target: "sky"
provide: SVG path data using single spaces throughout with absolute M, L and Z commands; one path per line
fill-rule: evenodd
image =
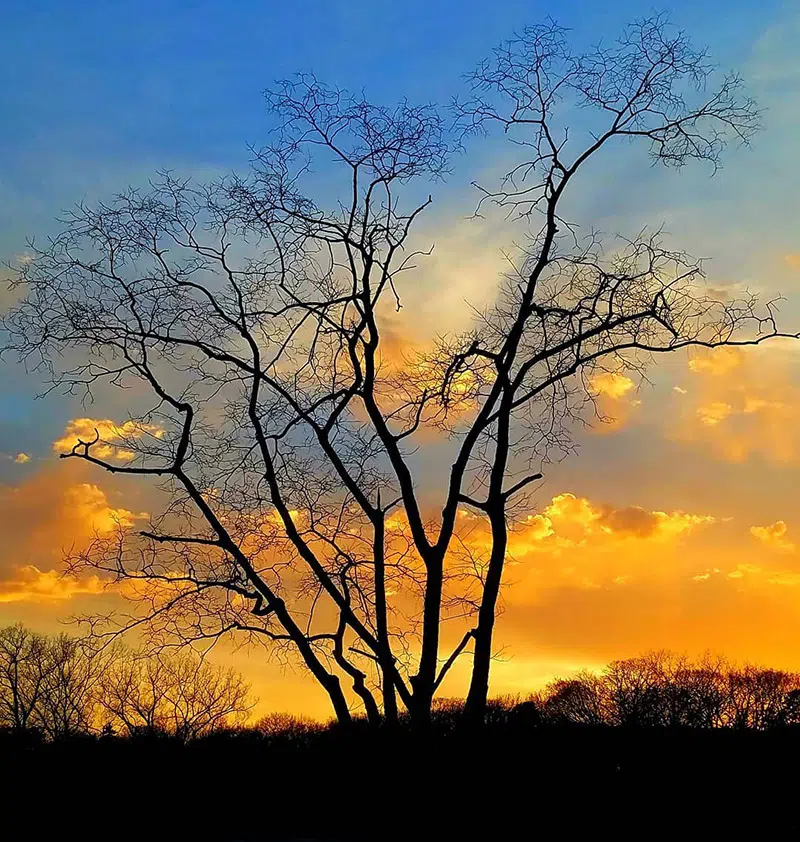
M 722 654 L 800 670 L 800 350 L 784 342 L 757 350 L 661 360 L 648 384 L 626 379 L 604 385 L 599 400 L 614 422 L 579 433 L 580 454 L 550 468 L 526 524 L 514 537 L 498 640 L 503 650 L 493 669 L 493 692 L 521 692 L 551 677 L 655 648 Z M 373 99 L 447 102 L 462 84 L 462 74 L 515 29 L 553 16 L 583 41 L 613 37 L 627 21 L 651 11 L 652 3 L 530 2 L 421 2 L 157 2 L 5 0 L 0 45 L 5 59 L 0 75 L 0 256 L 13 263 L 25 250 L 25 237 L 57 231 L 56 216 L 76 200 L 107 197 L 128 184 L 142 184 L 159 167 L 205 178 L 246 166 L 249 145 L 262 142 L 269 127 L 261 92 L 275 79 L 308 69 L 330 83 L 366 92 Z M 709 284 L 784 294 L 783 319 L 797 331 L 800 322 L 800 176 L 795 160 L 800 137 L 799 3 L 716 2 L 661 5 L 723 65 L 740 70 L 765 112 L 763 130 L 749 149 L 731 150 L 719 175 L 693 166 L 678 175 L 651 168 L 638 154 L 621 154 L 589 176 L 574 205 L 577 215 L 609 233 L 662 224 L 679 247 L 708 258 Z M 87 409 L 60 395 L 37 398 L 43 385 L 10 360 L 0 366 L 0 625 L 18 621 L 51 632 L 67 617 L 103 605 L 98 581 L 59 579 L 63 552 L 120 518 L 135 524 L 149 510 L 148 490 L 57 459 L 55 444 L 79 417 L 125 421 L 118 398 Z M 423 232 L 438 244 L 435 254 L 404 292 L 406 307 L 421 334 L 458 326 L 468 307 L 489 296 L 510 234 L 504 227 L 465 219 L 475 199 L 469 180 L 495 172 L 505 152 L 486 140 L 460 161 L 425 219 Z M 262 652 L 235 651 L 220 655 L 248 674 L 264 708 L 326 714 L 326 701 L 300 673 L 269 663 Z M 454 670 L 454 689 L 465 676 Z M 3 288 L 0 308 L 11 301 Z

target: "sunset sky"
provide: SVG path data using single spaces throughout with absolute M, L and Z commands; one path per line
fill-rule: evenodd
M 549 468 L 529 514 L 512 536 L 492 692 L 522 692 L 554 677 L 659 647 L 699 654 L 705 650 L 800 671 L 800 342 L 781 341 L 757 348 L 660 358 L 647 383 L 622 374 L 595 383 L 600 409 L 613 420 L 578 433 L 579 454 Z M 25 237 L 57 231 L 54 217 L 76 200 L 106 197 L 129 184 L 143 184 L 158 167 L 205 178 L 247 165 L 249 144 L 262 142 L 269 125 L 260 93 L 274 79 L 302 69 L 386 103 L 401 99 L 447 102 L 460 88 L 462 75 L 513 29 L 553 16 L 584 42 L 613 37 L 627 21 L 651 10 L 651 3 L 521 2 L 334 0 L 198 2 L 6 0 L 0 37 L 4 63 L 0 84 L 0 254 L 12 263 L 25 258 Z M 716 177 L 700 164 L 666 172 L 624 146 L 584 181 L 572 207 L 577 218 L 613 235 L 663 224 L 672 244 L 705 258 L 709 285 L 718 290 L 750 289 L 786 297 L 780 315 L 786 330 L 800 331 L 800 59 L 800 3 L 715 2 L 667 4 L 672 19 L 708 48 L 719 65 L 739 70 L 764 111 L 763 128 L 750 149 L 731 149 Z M 56 392 L 37 400 L 43 384 L 9 359 L 0 366 L 0 623 L 18 622 L 52 632 L 71 614 L 102 610 L 114 602 L 97 578 L 60 578 L 63 551 L 123 523 L 143 522 L 153 503 L 146 485 L 56 458 L 82 430 L 101 425 L 111 442 L 126 420 L 124 395 L 105 394 L 88 407 Z M 501 172 L 507 149 L 482 140 L 460 158 L 446 183 L 438 186 L 418 236 L 437 250 L 405 283 L 403 319 L 392 325 L 397 341 L 411 345 L 466 324 L 471 306 L 489 302 L 515 232 L 495 221 L 467 220 L 476 198 L 469 181 Z M 267 662 L 263 653 L 238 650 L 216 655 L 240 668 L 253 683 L 262 708 L 328 715 L 328 700 L 301 674 Z M 417 465 L 419 486 L 438 481 L 436 459 Z M 451 677 L 454 691 L 466 681 L 466 664 Z M 3 284 L 0 308 L 12 301 Z

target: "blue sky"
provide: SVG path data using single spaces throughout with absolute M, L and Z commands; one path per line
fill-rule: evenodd
M 581 40 L 613 36 L 624 22 L 651 9 L 651 3 L 527 2 L 378 1 L 294 2 L 170 2 L 5 0 L 0 41 L 5 69 L 0 77 L 0 116 L 5 129 L 0 136 L 3 193 L 20 201 L 0 207 L 0 226 L 17 234 L 52 215 L 53 204 L 118 183 L 115 176 L 128 172 L 133 179 L 156 166 L 227 168 L 244 160 L 246 142 L 259 142 L 266 125 L 259 93 L 274 79 L 299 70 L 312 70 L 325 80 L 348 87 L 366 87 L 372 97 L 391 100 L 406 94 L 413 99 L 447 100 L 458 88 L 460 74 L 515 28 L 552 16 L 575 30 Z M 756 34 L 785 10 L 781 3 L 716 3 L 667 3 L 674 20 L 706 41 L 723 64 L 742 62 Z
M 45 235 L 54 228 L 54 216 L 78 199 L 105 197 L 130 183 L 142 183 L 160 166 L 202 176 L 246 165 L 249 145 L 264 141 L 269 125 L 261 94 L 273 79 L 308 69 L 332 84 L 364 89 L 371 98 L 388 103 L 401 97 L 445 102 L 460 89 L 461 75 L 514 29 L 552 16 L 571 28 L 579 41 L 613 38 L 626 21 L 653 10 L 649 2 L 557 3 L 449 1 L 302 2 L 169 2 L 6 0 L 0 37 L 4 68 L 0 82 L 0 208 L 0 255 L 11 260 L 24 249 L 26 235 Z M 792 59 L 797 35 L 798 4 L 726 2 L 679 2 L 662 6 L 678 24 L 707 46 L 721 65 L 743 69 L 767 111 L 767 127 L 754 150 L 734 151 L 723 174 L 712 181 L 700 167 L 676 177 L 649 168 L 642 157 L 618 156 L 581 194 L 580 213 L 607 231 L 623 230 L 631 220 L 666 224 L 679 243 L 695 253 L 712 256 L 721 281 L 762 283 L 766 253 L 769 272 L 782 276 L 781 255 L 793 250 L 794 222 L 800 213 L 800 181 L 793 156 L 800 133 L 794 124 L 800 86 Z M 45 449 L 74 409 L 66 402 L 32 402 L 37 385 L 7 365 L 0 373 L 5 405 L 0 417 L 0 434 L 15 444 L 0 443 L 0 449 Z M 471 203 L 468 185 L 475 173 L 461 164 L 430 218 L 435 234 L 438 221 L 463 215 Z M 493 168 L 494 146 L 483 145 L 476 169 Z
M 626 21 L 651 11 L 651 3 L 533 2 L 506 0 L 489 4 L 473 0 L 399 3 L 387 0 L 283 3 L 248 0 L 194 2 L 6 0 L 0 39 L 4 67 L 0 77 L 0 211 L 0 254 L 20 249 L 26 235 L 51 229 L 53 215 L 78 198 L 104 195 L 131 182 L 141 182 L 158 166 L 196 172 L 225 170 L 245 163 L 248 143 L 260 144 L 268 127 L 260 92 L 275 78 L 310 69 L 329 82 L 352 88 L 365 87 L 369 96 L 388 102 L 405 95 L 414 100 L 446 101 L 459 90 L 460 76 L 513 29 L 551 17 L 575 29 L 576 39 L 612 38 Z M 676 22 L 709 46 L 721 65 L 741 67 L 751 60 L 754 45 L 765 31 L 794 17 L 797 6 L 769 0 L 760 3 L 704 3 L 682 2 L 663 5 Z

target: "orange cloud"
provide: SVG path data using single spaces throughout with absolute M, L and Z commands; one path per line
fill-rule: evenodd
M 592 428 L 593 432 L 602 434 L 617 431 L 623 427 L 629 422 L 633 412 L 640 406 L 641 401 L 634 398 L 636 384 L 630 377 L 618 372 L 601 371 L 591 375 L 587 383 L 587 390 L 594 399 L 603 423 L 596 425 Z
M 697 415 L 700 421 L 707 426 L 715 426 L 728 418 L 734 411 L 733 407 L 729 404 L 721 401 L 716 401 L 704 406 L 697 407 Z
M 103 592 L 103 584 L 97 576 L 79 578 L 68 576 L 64 576 L 56 570 L 41 571 L 34 565 L 25 565 L 14 570 L 9 578 L 0 580 L 0 603 L 25 602 L 55 602 L 68 600 L 78 595 L 97 594 Z
M 59 578 L 59 573 L 65 552 L 83 549 L 96 536 L 110 534 L 118 528 L 130 528 L 148 516 L 143 512 L 137 513 L 112 502 L 107 491 L 93 483 L 76 481 L 84 474 L 83 466 L 68 467 L 62 465 L 57 469 L 47 469 L 34 473 L 17 486 L 0 486 L 0 529 L 4 537 L 0 550 L 0 602 L 47 602 L 62 601 L 78 595 L 97 593 L 100 585 L 91 577 L 79 580 Z
M 24 464 L 30 461 L 30 456 L 24 452 L 20 452 L 15 456 L 13 461 L 17 464 Z
M 540 512 L 529 515 L 511 527 L 508 547 L 509 563 L 522 594 L 540 591 L 566 581 L 581 587 L 594 587 L 601 583 L 622 583 L 648 570 L 652 573 L 664 557 L 669 555 L 676 539 L 688 535 L 699 527 L 716 523 L 712 516 L 679 511 L 665 512 L 636 506 L 618 507 L 608 504 L 599 504 L 571 492 L 555 495 Z M 491 540 L 486 520 L 465 511 L 459 529 L 459 539 L 474 552 L 485 555 L 490 548 Z M 659 569 L 666 567 L 666 559 Z
M 53 451 L 63 454 L 71 452 L 79 440 L 85 442 L 98 438 L 98 442 L 92 449 L 92 454 L 101 459 L 115 458 L 126 462 L 135 457 L 135 453 L 131 448 L 134 440 L 149 436 L 159 439 L 163 437 L 165 431 L 157 425 L 139 421 L 129 420 L 120 424 L 108 419 L 99 420 L 90 418 L 78 418 L 69 422 L 65 428 L 64 435 L 53 443 Z
M 738 368 L 742 363 L 742 351 L 736 348 L 728 347 L 724 347 L 713 350 L 703 351 L 698 350 L 688 361 L 688 367 L 693 372 L 707 374 L 714 376 L 723 376 Z
M 796 546 L 790 541 L 786 537 L 788 530 L 787 524 L 784 521 L 780 520 L 766 526 L 754 526 L 750 527 L 750 534 L 766 546 L 772 549 L 789 552 L 793 552 Z
M 542 513 L 530 517 L 522 528 L 522 533 L 541 541 L 554 537 L 566 538 L 573 543 L 587 540 L 591 537 L 602 539 L 610 535 L 620 539 L 628 538 L 667 539 L 675 537 L 700 525 L 715 523 L 715 519 L 707 515 L 698 515 L 677 511 L 670 513 L 649 510 L 636 506 L 617 508 L 609 504 L 597 504 L 568 492 L 555 496 Z
M 600 372 L 591 376 L 589 383 L 589 390 L 595 395 L 603 395 L 614 400 L 619 400 L 633 390 L 635 385 L 633 380 L 623 374 L 612 372 Z
M 82 483 L 65 490 L 64 499 L 67 509 L 75 513 L 81 523 L 94 533 L 104 534 L 122 528 L 130 528 L 136 520 L 141 520 L 147 518 L 147 513 L 135 514 L 123 508 L 114 508 L 109 506 L 106 494 L 96 485 L 88 483 Z
M 720 349 L 689 360 L 689 366 L 695 376 L 692 389 L 672 406 L 679 416 L 669 419 L 668 436 L 679 441 L 701 443 L 715 456 L 731 462 L 743 462 L 754 456 L 761 456 L 776 464 L 794 464 L 800 457 L 800 391 L 796 378 L 797 356 L 779 342 L 764 347 L 747 349 Z
M 785 256 L 785 262 L 790 269 L 796 270 L 800 270 L 800 253 L 790 253 Z

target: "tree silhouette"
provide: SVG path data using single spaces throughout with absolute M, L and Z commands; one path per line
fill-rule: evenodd
M 223 727 L 230 727 L 243 721 L 253 706 L 248 698 L 249 687 L 235 671 L 217 667 L 188 655 L 148 657 L 133 651 L 122 651 L 116 655 L 101 677 L 98 690 L 98 701 L 104 721 L 116 731 L 136 735 L 171 734 L 183 740 L 193 739 Z
M 47 643 L 45 638 L 17 624 L 0 629 L 0 725 L 18 731 L 23 731 L 37 724 L 37 711 L 41 702 L 51 662 L 47 654 Z
M 586 165 L 623 141 L 644 143 L 657 163 L 678 167 L 695 160 L 716 168 L 728 140 L 747 142 L 757 127 L 758 113 L 734 74 L 706 90 L 713 71 L 704 53 L 658 16 L 630 26 L 615 45 L 576 53 L 558 25 L 533 26 L 502 46 L 469 77 L 470 93 L 454 105 L 458 132 L 453 139 L 442 114 L 431 106 L 380 107 L 304 75 L 278 84 L 266 96 L 280 127 L 272 143 L 256 151 L 250 173 L 199 185 L 164 172 L 148 191 L 130 189 L 109 203 L 77 206 L 50 244 L 36 247 L 14 281 L 26 294 L 5 319 L 10 348 L 58 387 L 90 397 L 101 384 L 131 387 L 130 416 L 113 449 L 99 432 L 64 455 L 120 475 L 155 480 L 167 503 L 145 531 L 122 529 L 73 560 L 73 573 L 89 566 L 116 581 L 135 579 L 143 613 L 121 625 L 146 627 L 154 640 L 209 641 L 233 631 L 265 643 L 277 657 L 298 657 L 327 693 L 340 722 L 352 719 L 345 682 L 370 720 L 396 721 L 401 705 L 421 724 L 429 719 L 435 694 L 458 656 L 472 654 L 472 672 L 464 716 L 483 721 L 509 530 L 552 452 L 569 451 L 571 423 L 592 409 L 591 377 L 623 368 L 642 373 L 654 355 L 694 346 L 747 345 L 778 335 L 774 303 L 744 297 L 723 302 L 702 288 L 702 266 L 646 229 L 622 242 L 582 235 L 568 217 L 567 200 Z M 424 186 L 446 175 L 455 142 L 496 128 L 507 134 L 522 157 L 496 186 L 480 187 L 479 213 L 493 206 L 528 223 L 528 243 L 499 284 L 495 299 L 462 334 L 441 336 L 431 349 L 393 361 L 387 316 L 402 300 L 404 277 L 424 270 L 424 254 L 413 249 L 412 229 L 431 202 Z M 438 513 L 414 472 L 420 452 L 433 452 L 447 435 L 454 455 L 443 475 Z M 471 511 L 489 533 L 486 551 L 462 540 L 460 512 Z M 462 635 L 453 650 L 444 651 L 441 628 L 451 618 Z M 315 163 L 340 181 L 314 180 Z M 566 131 L 579 108 L 581 130 Z

